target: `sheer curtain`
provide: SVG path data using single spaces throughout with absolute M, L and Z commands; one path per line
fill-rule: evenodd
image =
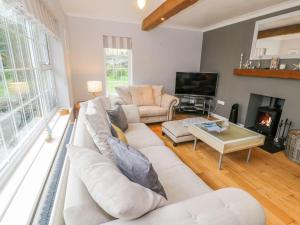
M 12 10 L 26 17 L 26 19 L 30 19 L 33 22 L 39 25 L 45 31 L 50 35 L 54 36 L 58 36 L 58 25 L 56 20 L 54 16 L 47 8 L 45 4 L 40 0 L 0 0 L 1 3 L 2 1 L 1 7 L 8 13 Z

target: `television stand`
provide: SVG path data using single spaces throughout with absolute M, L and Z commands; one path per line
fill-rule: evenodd
M 182 95 L 177 95 L 175 96 L 179 98 L 179 104 L 177 107 L 177 111 L 180 112 L 189 112 L 203 114 L 208 114 L 208 116 L 211 112 L 212 103 L 214 98 L 213 97 L 203 96 Z

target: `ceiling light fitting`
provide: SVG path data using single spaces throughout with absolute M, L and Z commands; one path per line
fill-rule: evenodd
M 144 8 L 146 4 L 146 0 L 137 0 L 137 4 L 140 9 L 143 9 Z

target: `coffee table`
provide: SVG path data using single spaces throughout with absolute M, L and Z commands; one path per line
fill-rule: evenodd
M 221 169 L 222 167 L 222 163 L 223 155 L 229 153 L 243 150 L 248 149 L 248 153 L 247 155 L 246 162 L 249 162 L 252 148 L 255 147 L 262 146 L 265 141 L 265 136 L 255 132 L 232 123 L 229 123 L 229 128 L 221 133 L 213 132 L 209 132 L 201 127 L 201 124 L 196 124 L 188 126 L 188 130 L 194 137 L 194 150 L 196 150 L 197 140 L 199 139 L 210 146 L 214 149 L 220 153 L 218 168 Z

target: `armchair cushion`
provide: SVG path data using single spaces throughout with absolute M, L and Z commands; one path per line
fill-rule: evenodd
M 161 106 L 162 93 L 163 87 L 162 85 L 154 85 L 152 86 L 153 92 L 154 102 L 156 106 Z
M 167 108 L 163 108 L 159 106 L 140 106 L 139 108 L 139 112 L 141 117 L 147 117 L 162 116 L 166 116 L 168 111 L 168 109 Z
M 138 85 L 134 86 L 130 86 L 130 92 L 132 97 L 132 101 L 134 105 L 135 104 L 139 106 L 154 105 L 153 89 L 152 88 L 150 85 Z
M 115 87 L 115 89 L 119 97 L 127 104 L 131 104 L 133 103 L 132 100 L 131 94 L 129 88 L 129 86 L 117 86 L 119 87 Z

